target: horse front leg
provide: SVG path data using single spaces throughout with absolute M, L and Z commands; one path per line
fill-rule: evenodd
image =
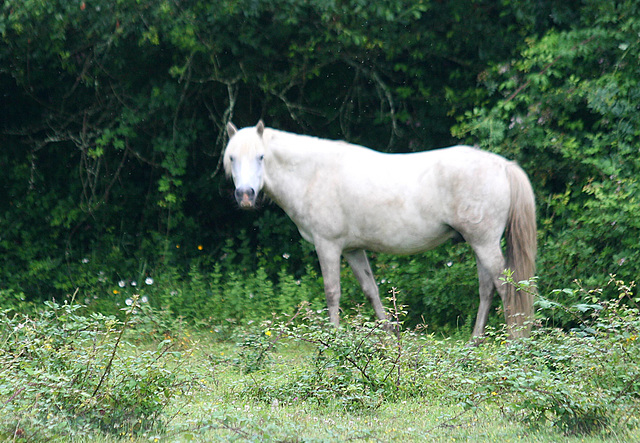
M 339 306 L 341 294 L 340 279 L 340 269 L 341 249 L 335 245 L 329 242 L 325 242 L 319 241 L 315 245 L 320 265 L 324 283 L 324 288 L 330 321 L 338 328 L 340 322 L 339 313 Z
M 385 311 L 380 299 L 379 293 L 379 289 L 376 283 L 371 267 L 364 250 L 360 249 L 358 250 L 350 251 L 344 254 L 365 295 L 372 305 L 374 309 L 376 316 L 379 320 L 387 319 Z

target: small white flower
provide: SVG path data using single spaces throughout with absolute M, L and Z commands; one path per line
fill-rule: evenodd
M 123 280 L 121 280 L 118 282 L 118 286 L 121 288 L 124 288 L 126 284 L 127 283 Z
M 83 258 L 82 261 L 83 264 L 85 264 L 89 263 L 89 258 Z
M 445 264 L 449 267 L 451 267 L 453 264 L 453 262 L 451 261 L 449 261 Z
M 142 296 L 140 300 L 142 304 L 143 303 L 147 303 L 148 302 L 148 298 L 145 294 L 144 296 Z
M 131 306 L 133 304 L 133 300 L 131 298 L 127 298 L 125 301 L 125 303 L 127 306 Z
M 135 281 L 131 281 L 131 286 L 135 287 L 137 286 L 137 282 Z
M 153 285 L 154 281 L 153 278 L 149 277 L 148 276 L 145 280 L 145 284 L 148 285 Z
M 286 260 L 290 258 L 290 254 L 286 253 L 285 253 L 281 256 Z

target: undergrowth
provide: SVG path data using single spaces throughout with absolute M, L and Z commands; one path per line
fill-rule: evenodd
M 617 288 L 620 297 L 611 301 L 596 301 L 589 305 L 582 304 L 567 308 L 543 298 L 539 304 L 541 316 L 549 309 L 564 309 L 580 321 L 572 331 L 537 326 L 529 338 L 510 342 L 506 329 L 489 329 L 483 343 L 477 346 L 439 338 L 420 329 L 402 330 L 403 307 L 392 309 L 390 322 L 372 322 L 358 313 L 346 318 L 343 327 L 336 329 L 326 322 L 324 313 L 302 307 L 298 314 L 303 321 L 275 324 L 268 322 L 262 325 L 269 334 L 255 335 L 261 339 L 254 342 L 244 342 L 244 354 L 251 362 L 252 371 L 257 373 L 240 394 L 267 403 L 294 404 L 298 402 L 310 402 L 349 410 L 372 411 L 386 403 L 416 398 L 447 404 L 459 404 L 471 413 L 485 403 L 495 405 L 507 419 L 522 422 L 533 429 L 550 427 L 565 435 L 587 435 L 607 430 L 637 426 L 640 403 L 640 361 L 638 299 L 633 296 L 632 288 L 613 278 L 610 284 Z M 245 351 L 247 347 L 263 355 L 292 342 L 301 342 L 310 347 L 311 353 L 302 366 L 278 376 L 266 357 L 258 361 Z M 394 334 L 387 333 L 389 326 L 401 332 Z M 390 301 L 395 300 L 395 290 Z
M 143 307 L 135 296 L 124 310 L 124 320 L 95 313 L 88 316 L 79 313 L 82 306 L 73 302 L 61 304 L 49 301 L 38 315 L 8 315 L 7 311 L 0 314 L 0 438 L 29 441 L 44 441 L 65 436 L 80 436 L 100 432 L 118 436 L 135 435 L 153 428 L 161 428 L 164 420 L 164 411 L 167 405 L 190 391 L 193 382 L 187 367 L 190 350 L 177 348 L 172 338 L 161 339 L 148 349 L 139 349 L 135 344 L 134 327 L 136 316 Z
M 91 438 L 99 434 L 109 439 L 146 439 L 166 436 L 202 436 L 218 430 L 241 439 L 258 439 L 283 433 L 229 406 L 250 403 L 275 412 L 280 407 L 374 416 L 391 405 L 417 402 L 427 407 L 451 407 L 462 412 L 435 425 L 442 428 L 488 408 L 501 414 L 503 418 L 534 430 L 552 431 L 564 436 L 604 435 L 610 431 L 620 435 L 638 429 L 640 412 L 640 318 L 633 286 L 612 278 L 609 284 L 619 295 L 612 300 L 600 300 L 599 292 L 573 288 L 586 303 L 565 307 L 547 297 L 538 297 L 538 315 L 530 338 L 509 341 L 506 329 L 489 329 L 483 342 L 475 345 L 430 334 L 427 327 L 405 328 L 405 308 L 397 305 L 397 291 L 391 291 L 389 321 L 372 321 L 358 309 L 342 318 L 342 326 L 336 329 L 326 319 L 326 312 L 302 303 L 295 314 L 225 328 L 224 340 L 211 349 L 215 328 L 197 331 L 133 298 L 120 318 L 97 314 L 83 315 L 81 305 L 49 303 L 37 314 L 0 314 L 0 438 L 17 441 L 37 441 L 61 438 Z M 560 309 L 574 320 L 575 327 L 568 331 L 545 325 L 548 312 Z M 189 417 L 186 413 L 204 404 L 208 413 Z M 190 331 L 206 340 L 206 347 L 189 337 Z M 219 378 L 229 371 L 236 373 L 232 380 Z M 206 392 L 216 392 L 214 404 Z

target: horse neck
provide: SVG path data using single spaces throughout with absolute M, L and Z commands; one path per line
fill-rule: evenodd
M 267 195 L 292 216 L 299 210 L 303 200 L 308 185 L 321 170 L 331 162 L 335 163 L 337 152 L 331 148 L 331 142 L 326 141 L 312 137 L 299 135 L 271 129 L 266 129 L 264 140 L 268 161 L 266 165 L 264 190 Z

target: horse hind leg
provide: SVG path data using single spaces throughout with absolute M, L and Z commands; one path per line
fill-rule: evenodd
M 478 338 L 483 336 L 491 307 L 494 293 L 498 292 L 504 305 L 506 299 L 506 288 L 501 284 L 500 279 L 505 266 L 505 260 L 498 243 L 493 247 L 474 247 L 476 254 L 479 284 L 479 289 L 480 303 L 477 315 L 476 322 L 473 332 L 473 337 Z M 504 306 L 505 312 L 505 316 L 508 322 L 508 307 Z
M 479 293 L 480 301 L 475 324 L 472 335 L 472 340 L 478 340 L 484 336 L 485 329 L 490 311 L 495 291 L 494 279 L 492 273 L 485 268 L 480 259 L 477 259 L 477 265 L 479 285 Z
M 387 318 L 385 311 L 380 299 L 379 290 L 372 272 L 365 250 L 357 250 L 346 252 L 344 255 L 359 283 L 365 295 L 372 305 L 377 318 L 382 320 Z

